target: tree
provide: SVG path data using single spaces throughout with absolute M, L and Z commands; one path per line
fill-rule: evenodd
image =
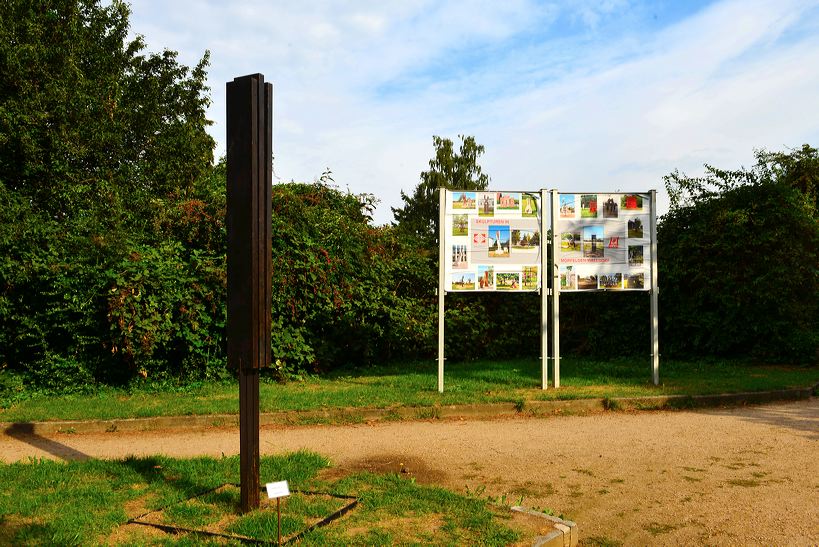
M 411 196 L 401 192 L 401 197 L 404 203 L 403 207 L 392 209 L 399 232 L 417 237 L 423 247 L 431 251 L 436 248 L 438 233 L 438 187 L 457 190 L 486 190 L 491 177 L 483 173 L 478 160 L 484 152 L 484 146 L 476 143 L 474 137 L 459 135 L 460 143 L 459 150 L 455 150 L 452 140 L 433 135 L 433 145 L 435 149 L 435 156 L 429 163 L 429 170 L 422 172 L 419 183 Z
M 437 188 L 483 191 L 487 189 L 491 178 L 483 172 L 478 160 L 484 152 L 484 147 L 476 143 L 474 137 L 459 135 L 460 143 L 458 147 L 449 139 L 433 136 L 435 155 L 429 163 L 429 169 L 421 173 L 419 183 L 411 196 L 401 192 L 403 207 L 393 209 L 397 231 L 403 241 L 410 240 L 425 263 L 427 272 L 418 280 L 423 292 L 419 295 L 430 317 L 434 318 L 435 308 L 434 289 L 437 285 L 438 267 L 437 263 L 439 204 Z M 518 295 L 486 293 L 478 297 L 468 294 L 453 294 L 448 296 L 446 315 L 447 343 L 446 353 L 465 360 L 481 357 L 506 357 L 535 353 L 539 334 L 540 301 L 525 294 Z M 493 321 L 487 321 L 486 317 L 492 317 Z
M 784 152 L 771 152 L 761 149 L 754 152 L 756 163 L 751 169 L 725 170 L 705 164 L 706 174 L 701 177 L 689 177 L 676 170 L 663 178 L 670 197 L 672 210 L 677 210 L 709 200 L 723 193 L 745 185 L 757 186 L 767 184 L 776 184 L 795 189 L 813 212 L 817 215 L 817 195 L 819 191 L 819 151 L 805 143 L 800 149 Z
M 6 0 L 0 3 L 0 208 L 0 365 L 59 380 L 83 382 L 116 364 L 109 336 L 108 300 L 126 270 L 148 275 L 151 262 L 168 266 L 160 280 L 175 278 L 171 274 L 194 269 L 192 245 L 180 249 L 178 234 L 170 234 L 163 228 L 173 225 L 171 216 L 211 171 L 213 141 L 206 131 L 205 109 L 209 101 L 205 79 L 208 54 L 192 69 L 178 63 L 174 52 L 146 53 L 142 37 L 129 38 L 129 9 L 125 2 L 92 0 Z M 148 347 L 153 343 L 147 336 L 138 342 Z M 134 296 L 139 298 L 139 287 L 132 286 Z M 162 309 L 163 318 L 173 310 Z
M 205 130 L 209 123 L 204 114 L 209 101 L 205 80 L 206 55 L 192 71 L 177 62 L 175 51 L 147 55 L 142 37 L 128 38 L 129 7 L 118 0 L 104 7 L 99 0 L 7 0 L 0 4 L 0 183 L 30 200 L 33 207 L 53 220 L 103 224 L 89 229 L 107 234 L 118 221 L 126 222 L 130 229 L 151 227 L 145 218 L 163 206 L 158 200 L 183 192 L 210 167 L 214 142 Z
M 756 152 L 757 162 L 762 177 L 779 181 L 779 182 L 795 189 L 804 197 L 806 205 L 812 208 L 814 215 L 819 214 L 819 151 L 805 143 L 801 149 L 794 150 L 789 153 L 781 152 L 769 152 L 762 150 Z
M 816 359 L 819 345 L 819 219 L 816 213 L 815 189 L 819 174 L 819 159 L 816 149 L 807 146 L 788 153 L 755 152 L 757 163 L 751 169 L 723 170 L 707 165 L 704 177 L 689 177 L 676 171 L 664 178 L 671 199 L 671 210 L 663 217 L 658 230 L 662 320 L 666 348 L 670 353 L 742 356 L 751 356 L 766 360 L 811 361 Z

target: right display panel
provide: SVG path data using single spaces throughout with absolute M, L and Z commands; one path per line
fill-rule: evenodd
M 559 244 L 559 269 L 560 291 L 617 290 L 651 290 L 651 284 L 651 195 L 647 193 L 559 193 L 558 217 L 555 222 Z

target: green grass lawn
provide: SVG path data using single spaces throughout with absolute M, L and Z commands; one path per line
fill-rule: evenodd
M 238 483 L 239 456 L 217 459 L 204 457 L 187 460 L 159 457 L 63 462 L 40 460 L 0 465 L 0 481 L 3 485 L 0 501 L 0 545 L 42 544 L 57 545 L 94 544 L 209 544 L 209 537 L 197 534 L 167 535 L 139 525 L 122 526 L 131 518 L 167 525 L 249 537 L 264 541 L 277 541 L 276 507 L 263 504 L 262 509 L 243 515 L 239 513 L 239 488 L 222 484 Z M 282 503 L 282 536 L 286 540 L 349 502 L 326 494 L 341 494 L 358 498 L 359 505 L 338 520 L 304 535 L 301 545 L 383 545 L 406 544 L 443 545 L 505 545 L 518 539 L 520 533 L 508 527 L 501 513 L 488 507 L 486 500 L 461 495 L 436 487 L 418 485 L 413 479 L 397 474 L 356 473 L 333 481 L 320 479 L 318 473 L 329 465 L 325 458 L 305 451 L 284 456 L 262 457 L 260 469 L 262 483 L 288 479 L 292 495 Z M 218 544 L 240 544 L 236 541 L 220 540 Z M 312 494 L 299 494 L 294 490 L 309 490 Z
M 661 395 L 689 395 L 768 390 L 809 386 L 819 381 L 819 367 L 775 366 L 752 365 L 729 361 L 662 361 L 660 367 L 661 386 L 654 386 L 651 382 L 648 357 L 643 363 L 631 360 L 596 361 L 564 358 L 561 362 L 561 388 L 542 391 L 540 387 L 540 363 L 534 360 L 486 361 L 447 364 L 445 375 L 445 393 L 437 393 L 437 363 L 432 361 L 399 365 L 337 371 L 323 376 L 284 384 L 263 381 L 260 390 L 261 412 L 346 408 L 377 408 L 414 407 L 535 400 L 622 397 Z M 100 419 L 184 415 L 233 414 L 238 413 L 238 387 L 236 383 L 210 384 L 205 383 L 177 388 L 135 388 L 128 390 L 101 388 L 93 395 L 31 395 L 6 404 L 0 411 L 0 422 Z

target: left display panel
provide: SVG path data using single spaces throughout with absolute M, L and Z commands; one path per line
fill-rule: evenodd
M 522 292 L 539 290 L 541 281 L 541 249 L 540 216 L 542 212 L 540 193 L 505 191 L 474 191 L 444 190 L 446 194 L 444 224 L 441 228 L 440 240 L 446 257 L 445 268 L 446 283 L 445 290 L 449 292 L 482 292 L 493 291 Z

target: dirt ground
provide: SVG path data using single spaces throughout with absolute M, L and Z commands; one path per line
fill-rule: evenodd
M 420 482 L 438 484 L 460 492 L 470 492 L 492 497 L 540 509 L 548 508 L 578 524 L 582 544 L 667 545 L 819 545 L 819 398 L 806 401 L 729 409 L 668 412 L 605 413 L 592 415 L 465 421 L 392 422 L 349 426 L 266 427 L 261 430 L 262 453 L 271 454 L 306 448 L 329 456 L 339 474 L 352 470 L 399 471 L 401 464 Z M 24 435 L 14 438 L 0 435 L 0 459 L 7 462 L 35 457 L 58 458 L 108 458 L 159 453 L 176 456 L 236 454 L 240 446 L 237 429 L 211 429 L 202 431 L 84 434 L 59 434 L 49 437 Z M 263 482 L 283 479 L 287 477 L 262 477 Z

